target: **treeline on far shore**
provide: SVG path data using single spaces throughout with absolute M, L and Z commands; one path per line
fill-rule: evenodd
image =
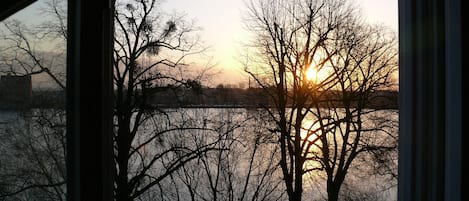
M 250 108 L 269 107 L 275 105 L 271 97 L 265 89 L 259 88 L 250 88 L 246 89 L 240 88 L 202 88 L 198 90 L 181 89 L 175 90 L 170 89 L 160 90 L 154 93 L 149 92 L 154 95 L 149 96 L 147 102 L 149 107 L 168 108 L 232 108 L 241 107 Z M 46 91 L 33 91 L 31 97 L 25 100 L 11 99 L 5 99 L 0 97 L 0 109 L 5 110 L 12 110 L 34 108 L 65 108 L 66 97 L 64 91 L 54 90 Z M 370 95 L 366 107 L 380 109 L 398 109 L 398 92 L 389 90 L 375 91 Z M 336 99 L 334 93 L 321 96 L 330 99 Z M 335 107 L 342 107 L 338 103 Z M 319 102 L 325 102 L 320 100 Z
M 261 88 L 250 88 L 246 89 L 240 88 L 203 88 L 197 91 L 191 90 L 182 91 L 168 90 L 163 90 L 153 96 L 150 96 L 149 102 L 151 106 L 158 107 L 170 107 L 219 108 L 244 107 L 248 108 L 271 107 L 275 104 L 271 95 L 268 90 Z M 373 91 L 367 98 L 366 108 L 383 109 L 398 109 L 398 92 L 390 90 Z M 320 107 L 325 107 L 326 101 L 329 105 L 333 104 L 333 107 L 342 107 L 339 101 L 329 101 L 332 100 L 340 100 L 337 92 L 331 91 L 321 95 L 322 99 L 319 104 Z M 357 101 L 355 100 L 357 96 L 350 94 L 352 107 Z
M 32 91 L 29 96 L 15 97 L 5 97 L 0 95 L 0 110 L 20 110 L 34 108 L 57 108 L 55 109 L 65 108 L 65 103 L 66 101 L 65 96 L 65 92 L 61 90 L 42 90 L 40 91 Z

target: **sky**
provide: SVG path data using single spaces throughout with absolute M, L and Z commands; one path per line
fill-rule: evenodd
M 221 73 L 213 79 L 212 84 L 232 84 L 237 85 L 242 82 L 247 82 L 247 77 L 243 72 L 242 65 L 238 59 L 243 49 L 242 43 L 249 40 L 249 36 L 248 31 L 244 29 L 243 18 L 246 12 L 244 0 L 163 0 L 161 9 L 167 13 L 176 12 L 186 14 L 186 19 L 195 21 L 196 26 L 202 28 L 200 35 L 205 44 L 210 49 L 205 53 L 212 58 L 211 62 L 217 68 L 221 69 Z M 371 23 L 378 23 L 386 26 L 397 32 L 398 28 L 398 0 L 354 0 L 361 9 L 362 14 L 365 19 Z M 45 0 L 40 0 L 14 17 L 22 20 L 35 19 L 33 16 L 40 12 L 41 3 Z
M 242 65 L 237 58 L 242 50 L 241 41 L 246 41 L 249 35 L 243 25 L 243 15 L 245 15 L 245 5 L 244 0 L 167 0 L 162 4 L 163 10 L 182 12 L 187 14 L 186 18 L 195 20 L 197 26 L 202 27 L 202 39 L 210 48 L 209 55 L 212 55 L 217 67 L 222 69 L 222 75 L 213 81 L 225 84 L 239 84 L 239 82 L 246 82 L 247 78 L 242 71 Z M 382 24 L 397 32 L 398 28 L 398 0 L 355 0 L 361 11 L 364 18 L 371 23 Z

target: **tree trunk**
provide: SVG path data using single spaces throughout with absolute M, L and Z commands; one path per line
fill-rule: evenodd
M 340 189 L 340 185 L 338 185 L 334 183 L 329 186 L 328 187 L 327 191 L 328 195 L 328 201 L 337 201 L 338 199 Z
M 297 191 L 294 191 L 292 195 L 289 199 L 289 201 L 301 201 L 302 197 L 302 194 L 300 190 L 295 190 Z
M 341 186 L 345 178 L 345 172 L 339 171 L 336 176 L 334 180 L 332 182 L 328 182 L 327 190 L 328 194 L 328 201 L 337 201 L 338 199 Z
M 116 196 L 115 194 L 116 201 L 130 201 L 130 191 L 128 179 L 127 174 L 128 176 L 128 172 L 126 168 L 122 168 L 122 169 L 123 170 L 119 169 L 119 173 L 116 178 Z M 121 166 L 122 165 L 118 165 L 120 169 Z
M 128 124 L 126 124 L 124 120 L 119 121 L 119 126 L 118 135 L 116 136 L 117 150 L 117 165 L 118 170 L 116 170 L 116 190 L 115 195 L 116 201 L 131 201 L 131 191 L 130 184 L 128 178 L 128 168 L 130 144 L 129 136 L 130 134 Z

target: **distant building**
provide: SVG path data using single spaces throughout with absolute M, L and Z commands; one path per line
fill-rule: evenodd
M 22 76 L 6 75 L 2 75 L 4 76 L 0 76 L 0 109 L 16 109 L 26 107 L 30 103 L 32 96 L 32 84 L 30 75 Z

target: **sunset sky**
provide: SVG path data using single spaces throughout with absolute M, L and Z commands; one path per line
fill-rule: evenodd
M 162 0 L 161 9 L 168 14 L 175 12 L 186 14 L 186 20 L 194 20 L 196 25 L 202 29 L 200 35 L 206 46 L 211 48 L 205 53 L 212 58 L 211 63 L 222 70 L 222 74 L 218 75 L 213 81 L 215 85 L 219 83 L 236 85 L 242 82 L 247 82 L 247 76 L 243 74 L 241 62 L 237 59 L 243 50 L 243 43 L 249 42 L 248 32 L 244 29 L 243 18 L 246 13 L 245 0 Z M 397 0 L 355 0 L 357 4 L 361 9 L 363 16 L 371 23 L 377 23 L 382 24 L 397 32 L 398 26 L 398 11 Z M 32 19 L 36 19 L 37 14 L 41 12 L 41 7 L 43 7 L 44 0 L 40 0 L 28 8 L 13 16 L 12 18 L 27 21 Z
M 244 50 L 241 43 L 249 40 L 248 33 L 243 27 L 243 17 L 246 12 L 244 0 L 166 0 L 163 4 L 163 10 L 170 11 L 174 11 L 186 13 L 188 19 L 194 19 L 197 25 L 203 29 L 201 36 L 205 43 L 211 48 L 208 54 L 213 56 L 215 62 L 219 68 L 223 69 L 223 75 L 213 82 L 232 84 L 237 84 L 247 79 L 242 72 L 242 66 L 236 57 Z M 355 0 L 362 11 L 363 16 L 371 23 L 377 23 L 382 24 L 397 32 L 398 28 L 398 0 Z

